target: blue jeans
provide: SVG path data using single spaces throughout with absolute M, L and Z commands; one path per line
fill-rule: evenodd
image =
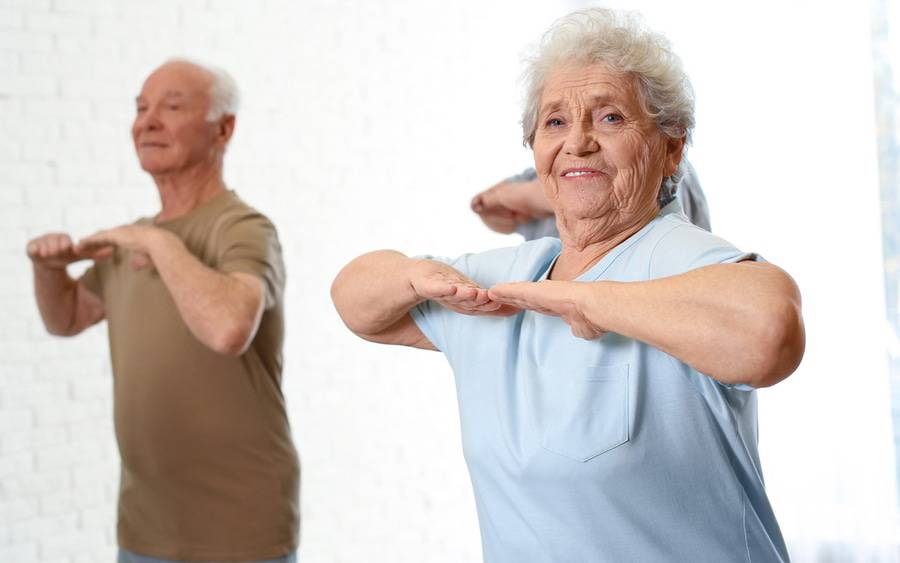
M 188 563 L 188 562 L 169 560 L 140 555 L 121 548 L 119 548 L 117 563 Z M 298 563 L 296 551 L 281 557 L 271 559 L 261 560 L 257 560 L 245 563 Z

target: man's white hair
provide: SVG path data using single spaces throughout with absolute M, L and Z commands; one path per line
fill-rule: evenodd
M 213 122 L 227 115 L 236 115 L 239 105 L 240 99 L 238 87 L 233 77 L 225 70 L 219 67 L 203 64 L 187 58 L 172 58 L 165 63 L 182 63 L 192 65 L 210 74 L 212 80 L 209 89 L 210 106 L 206 118 L 208 122 Z

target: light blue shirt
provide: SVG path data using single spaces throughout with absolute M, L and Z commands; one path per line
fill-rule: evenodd
M 537 563 L 776 562 L 788 560 L 787 550 L 764 489 L 757 449 L 756 393 L 749 388 L 726 387 L 648 344 L 610 333 L 592 342 L 575 337 L 561 319 L 527 311 L 511 317 L 468 316 L 449 311 L 434 302 L 424 302 L 410 312 L 418 326 L 451 363 L 456 379 L 464 451 L 475 495 L 486 563 Z M 708 232 L 690 224 L 675 201 L 664 207 L 653 221 L 605 256 L 577 281 L 638 281 L 665 277 L 707 265 L 756 259 Z M 506 281 L 543 280 L 561 248 L 559 239 L 543 238 L 514 247 L 465 256 L 445 262 L 485 287 Z

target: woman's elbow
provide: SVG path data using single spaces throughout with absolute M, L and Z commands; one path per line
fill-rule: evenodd
M 759 368 L 754 379 L 748 383 L 754 387 L 768 387 L 776 384 L 790 376 L 798 367 L 803 357 L 805 349 L 805 332 L 799 300 L 787 299 L 767 315 L 768 319 L 760 328 Z
M 352 275 L 348 273 L 348 267 L 345 267 L 338 273 L 333 282 L 330 289 L 330 297 L 337 313 L 348 329 L 357 334 L 366 328 L 359 318 L 359 308 L 353 306 L 351 302 L 354 294 L 352 287 Z

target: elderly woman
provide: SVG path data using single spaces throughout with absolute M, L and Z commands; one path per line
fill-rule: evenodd
M 643 28 L 636 16 L 591 9 L 564 17 L 546 34 L 530 67 L 523 136 L 533 149 L 538 176 L 556 214 L 560 238 L 542 238 L 516 247 L 460 256 L 454 260 L 408 258 L 394 251 L 377 251 L 355 259 L 340 272 L 331 289 L 336 308 L 349 328 L 363 339 L 443 351 L 456 377 L 464 451 L 473 482 L 486 562 L 786 562 L 787 550 L 764 488 L 757 449 L 756 388 L 774 385 L 794 371 L 803 355 L 804 337 L 798 289 L 786 272 L 689 223 L 669 194 L 694 122 L 691 86 L 664 38 Z

